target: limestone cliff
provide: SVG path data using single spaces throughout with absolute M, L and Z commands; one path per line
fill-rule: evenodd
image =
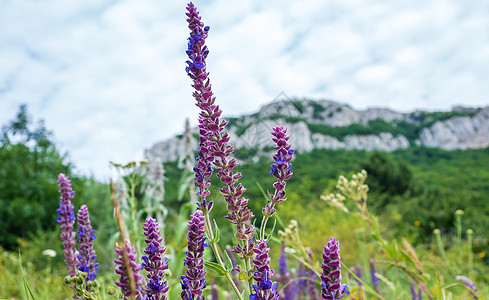
M 435 112 L 417 111 L 409 113 L 402 113 L 383 108 L 370 108 L 366 110 L 356 110 L 347 105 L 327 100 L 316 101 L 310 100 L 283 100 L 269 103 L 253 114 L 226 119 L 230 121 L 227 129 L 231 137 L 230 143 L 238 149 L 252 149 L 256 155 L 271 153 L 273 145 L 269 132 L 277 124 L 286 126 L 294 148 L 299 152 L 309 152 L 316 148 L 393 151 L 397 149 L 405 149 L 414 145 L 439 148 L 450 150 L 489 147 L 489 107 L 475 109 L 471 108 L 457 107 L 447 112 Z M 158 157 L 165 161 L 172 161 L 181 157 L 185 147 L 182 135 L 158 143 L 145 151 L 147 157 Z M 191 142 L 193 148 L 197 148 L 197 140 Z

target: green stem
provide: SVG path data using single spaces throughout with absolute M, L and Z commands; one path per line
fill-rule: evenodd
M 356 272 L 351 271 L 349 267 L 345 264 L 343 260 L 341 262 L 345 270 L 353 277 L 358 281 L 362 283 L 365 288 L 371 293 L 377 297 L 380 299 L 378 300 L 384 300 L 384 298 L 371 287 L 370 286 L 370 285 L 365 282 L 354 273 Z
M 263 216 L 262 222 L 260 228 L 260 234 L 259 236 L 262 241 L 265 237 L 265 234 L 266 224 L 268 220 L 271 217 L 267 216 Z
M 432 295 L 429 291 L 427 287 L 410 271 L 404 266 L 398 262 L 396 261 L 390 261 L 378 260 L 378 262 L 382 263 L 391 264 L 391 265 L 399 267 L 403 271 L 412 279 L 416 282 L 427 295 L 430 300 L 432 300 L 434 299 Z
M 249 257 L 248 256 L 245 260 L 245 266 L 247 275 L 249 275 L 249 273 L 251 269 L 251 261 L 250 263 L 251 258 Z M 248 283 L 250 294 L 252 290 L 253 278 L 251 275 L 249 280 L 248 278 Z
M 206 233 L 208 236 L 215 256 L 220 266 L 221 265 L 226 271 L 226 266 L 223 261 L 220 255 L 219 247 L 216 241 L 215 240 L 214 234 L 211 226 L 208 212 L 204 212 L 205 220 L 205 226 L 204 226 Z M 229 283 L 233 289 L 236 295 L 239 300 L 244 300 L 241 295 L 240 291 L 239 290 L 232 279 L 230 273 L 226 272 L 225 276 Z

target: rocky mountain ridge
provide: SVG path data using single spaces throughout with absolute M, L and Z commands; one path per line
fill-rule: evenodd
M 256 157 L 274 152 L 270 134 L 271 128 L 277 125 L 287 126 L 293 147 L 299 152 L 308 152 L 320 148 L 332 149 L 393 151 L 399 149 L 405 149 L 414 145 L 452 150 L 475 148 L 484 148 L 489 146 L 489 107 L 479 108 L 454 107 L 450 112 L 436 112 L 418 111 L 407 113 L 402 113 L 383 108 L 370 108 L 366 110 L 356 110 L 347 105 L 327 100 L 278 100 L 265 105 L 257 113 L 236 117 L 226 118 L 229 122 L 227 129 L 231 138 L 229 142 L 237 148 L 236 157 L 244 156 L 252 154 Z M 157 143 L 145 151 L 145 157 L 159 157 L 163 162 L 176 160 L 185 153 L 185 142 L 182 134 L 168 140 Z M 189 143 L 194 150 L 198 147 L 195 133 Z

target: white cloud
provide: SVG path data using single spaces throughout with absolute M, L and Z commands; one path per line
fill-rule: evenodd
M 489 74 L 486 67 L 489 63 L 489 5 L 481 1 L 459 1 L 451 0 L 388 2 L 377 0 L 353 1 L 320 1 L 248 0 L 232 2 L 216 0 L 203 3 L 196 2 L 206 24 L 210 25 L 208 69 L 218 102 L 227 116 L 254 111 L 283 91 L 290 96 L 332 98 L 359 108 L 370 106 L 384 106 L 405 111 L 417 108 L 432 109 L 447 109 L 455 104 L 489 105 Z M 48 127 L 55 132 L 57 141 L 63 151 L 69 151 L 72 159 L 83 173 L 92 170 L 102 179 L 108 174 L 107 160 L 127 161 L 142 157 L 143 149 L 182 130 L 185 118 L 190 117 L 192 124 L 196 124 L 197 109 L 191 96 L 191 83 L 184 70 L 186 39 L 188 35 L 184 3 L 176 0 L 164 1 L 138 1 L 134 0 L 69 2 L 60 0 L 37 2 L 18 0 L 3 3 L 0 15 L 0 124 L 12 119 L 20 103 L 27 103 L 32 114 L 37 118 L 44 118 Z

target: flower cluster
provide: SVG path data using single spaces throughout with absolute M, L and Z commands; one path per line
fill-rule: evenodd
M 255 216 L 247 207 L 248 199 L 241 197 L 246 189 L 237 181 L 243 176 L 238 172 L 234 173 L 233 170 L 237 163 L 236 159 L 228 159 L 229 155 L 234 152 L 234 147 L 227 144 L 229 140 L 229 134 L 223 130 L 228 122 L 220 119 L 222 113 L 219 106 L 215 105 L 215 101 L 206 69 L 206 58 L 209 52 L 205 43 L 209 27 L 204 25 L 194 5 L 189 2 L 187 16 L 188 26 L 191 31 L 188 45 L 187 54 L 189 58 L 186 69 L 187 73 L 193 82 L 194 91 L 193 95 L 197 102 L 196 104 L 201 110 L 199 117 L 199 126 L 200 146 L 195 173 L 195 183 L 199 190 L 198 195 L 202 200 L 199 204 L 200 209 L 205 213 L 211 209 L 212 202 L 207 203 L 206 198 L 209 194 L 208 189 L 210 183 L 208 179 L 211 175 L 213 170 L 211 164 L 217 169 L 217 177 L 226 185 L 220 190 L 226 200 L 229 213 L 225 218 L 237 226 L 235 236 L 243 242 L 243 246 L 236 246 L 234 250 L 241 257 L 249 257 L 253 255 L 253 244 L 251 240 L 254 234 L 254 226 L 248 221 Z
M 129 240 L 125 240 L 123 245 L 116 248 L 116 252 L 118 256 L 114 261 L 116 263 L 117 267 L 115 271 L 116 274 L 120 275 L 119 281 L 114 284 L 120 287 L 122 292 L 125 297 L 130 297 L 131 294 L 135 295 L 137 300 L 145 299 L 143 286 L 144 284 L 144 280 L 143 276 L 139 272 L 141 269 L 141 265 L 137 263 L 138 257 L 134 247 Z
M 166 282 L 164 271 L 168 269 L 167 258 L 161 258 L 166 249 L 162 244 L 162 238 L 160 235 L 159 225 L 154 218 L 148 217 L 144 226 L 145 242 L 148 246 L 144 249 L 144 253 L 148 256 L 142 256 L 143 263 L 142 267 L 148 272 L 146 276 L 150 280 L 147 283 L 146 292 L 148 300 L 166 300 L 165 294 L 169 289 L 167 281 Z
M 182 288 L 181 299 L 204 299 L 203 290 L 206 286 L 206 281 L 205 277 L 206 273 L 204 269 L 204 248 L 208 245 L 205 243 L 204 230 L 205 219 L 201 210 L 197 210 L 192 217 L 188 224 L 188 232 L 187 236 L 188 244 L 188 248 L 186 254 L 185 264 L 187 268 L 186 274 L 181 276 L 181 284 Z
M 188 12 L 186 12 L 188 25 L 191 32 L 188 41 L 188 48 L 186 52 L 190 60 L 187 61 L 186 72 L 193 81 L 193 86 L 196 90 L 193 95 L 197 100 L 197 104 L 202 110 L 213 104 L 212 92 L 211 88 L 205 67 L 205 60 L 208 54 L 207 46 L 205 46 L 205 39 L 209 30 L 208 26 L 204 27 L 200 17 L 193 3 L 189 3 L 187 8 Z M 197 196 L 202 199 L 199 203 L 199 208 L 205 212 L 211 210 L 212 206 L 212 201 L 208 203 L 206 199 L 210 193 L 208 189 L 210 185 L 209 179 L 213 172 L 212 165 L 214 159 L 209 138 L 208 120 L 202 111 L 199 117 L 199 132 L 200 146 L 197 159 L 197 166 L 193 169 L 195 173 L 194 183 L 198 188 Z
M 65 256 L 65 260 L 68 272 L 70 276 L 74 276 L 76 274 L 77 256 L 77 250 L 75 247 L 75 238 L 76 234 L 73 230 L 75 219 L 74 207 L 72 201 L 75 193 L 72 189 L 70 180 L 64 174 L 60 173 L 58 177 L 59 188 L 59 192 L 61 195 L 58 210 L 57 208 L 58 215 L 57 222 L 60 223 L 61 231 L 61 238 Z
M 276 211 L 274 207 L 276 203 L 280 203 L 286 201 L 285 185 L 286 187 L 286 180 L 290 179 L 293 174 L 290 161 L 291 161 L 294 150 L 288 142 L 290 137 L 286 134 L 287 129 L 282 126 L 276 126 L 272 132 L 273 137 L 272 139 L 276 144 L 275 148 L 277 151 L 272 158 L 276 161 L 271 165 L 272 169 L 268 173 L 278 179 L 274 184 L 275 191 L 274 195 L 268 194 L 270 199 L 269 201 L 263 210 L 263 215 L 269 217 Z
M 266 240 L 258 240 L 254 249 L 256 255 L 253 260 L 255 267 L 255 271 L 253 275 L 254 280 L 258 283 L 253 285 L 254 293 L 250 295 L 250 300 L 264 300 L 279 299 L 279 295 L 277 289 L 278 282 L 272 282 L 274 274 L 274 270 L 270 268 L 270 259 L 269 254 L 270 248 L 268 248 Z
M 90 222 L 89 215 L 88 207 L 86 205 L 82 205 L 79 211 L 77 216 L 78 222 L 78 229 L 79 243 L 80 247 L 78 257 L 78 270 L 87 273 L 87 280 L 94 280 L 98 271 L 98 263 L 95 263 L 96 256 L 95 252 L 93 248 L 93 242 L 95 239 L 95 230 L 93 230 Z
M 321 281 L 321 291 L 322 299 L 329 300 L 333 300 L 342 298 L 344 293 L 349 293 L 348 289 L 346 284 L 341 284 L 341 273 L 340 250 L 339 242 L 334 238 L 330 238 L 327 245 L 324 247 L 322 268 Z

